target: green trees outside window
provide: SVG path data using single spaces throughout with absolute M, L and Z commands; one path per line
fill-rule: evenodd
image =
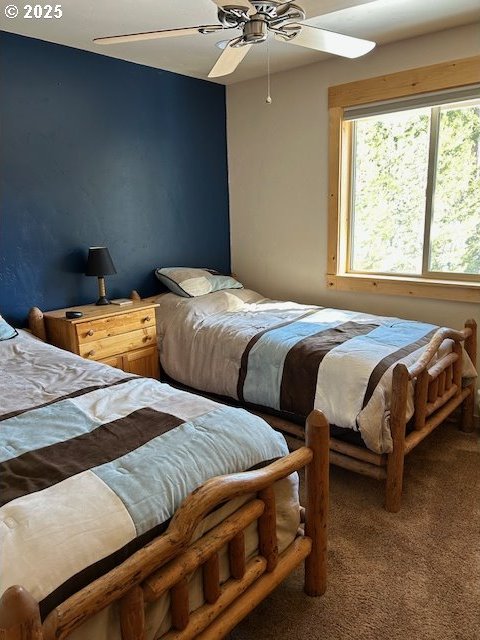
M 411 275 L 474 277 L 480 275 L 480 100 L 432 107 L 425 107 L 366 117 L 354 121 L 350 242 L 350 270 L 356 272 Z

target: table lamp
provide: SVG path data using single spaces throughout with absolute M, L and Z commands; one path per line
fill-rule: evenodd
M 105 276 L 112 275 L 117 273 L 107 247 L 90 247 L 89 250 L 85 275 L 90 276 L 96 276 L 98 280 L 99 298 L 95 305 L 107 305 L 111 302 L 106 298 Z

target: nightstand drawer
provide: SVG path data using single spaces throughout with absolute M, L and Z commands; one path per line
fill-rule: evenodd
M 125 333 L 120 333 L 96 340 L 92 339 L 87 342 L 83 342 L 79 344 L 79 354 L 83 357 L 90 359 L 97 360 L 127 352 L 143 347 L 155 345 L 156 337 L 156 326 Z
M 132 332 L 133 331 L 155 326 L 155 309 L 148 309 L 140 311 L 131 312 L 79 323 L 75 325 L 75 328 L 80 348 L 83 343 L 92 343 L 110 337 Z M 138 346 L 146 346 L 142 344 Z

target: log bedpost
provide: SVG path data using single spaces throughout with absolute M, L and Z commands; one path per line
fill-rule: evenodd
M 476 389 L 475 380 L 470 384 L 471 390 L 470 394 L 465 399 L 462 404 L 461 411 L 461 427 L 464 432 L 472 432 L 474 428 L 475 387 Z M 473 319 L 468 319 L 465 324 L 465 328 L 471 329 L 471 335 L 465 339 L 464 347 L 474 366 L 476 368 L 477 346 L 477 322 Z
M 42 640 L 43 636 L 42 627 L 38 604 L 27 590 L 19 586 L 12 586 L 5 591 L 0 600 L 0 640 Z
M 141 297 L 137 291 L 136 290 L 132 290 L 130 295 L 130 299 L 134 302 L 139 302 L 141 301 Z
M 28 324 L 29 328 L 33 335 L 45 342 L 46 342 L 46 331 L 44 317 L 42 311 L 38 307 L 34 307 L 29 310 L 28 316 Z
M 391 431 L 393 442 L 393 451 L 388 454 L 385 507 L 388 512 L 398 512 L 400 508 L 403 483 L 403 478 L 405 451 L 406 412 L 409 378 L 409 373 L 407 367 L 401 363 L 396 365 L 393 372 L 392 389 L 391 414 Z
M 327 580 L 327 535 L 329 492 L 329 425 L 324 415 L 319 410 L 313 410 L 306 420 L 306 445 L 313 451 L 313 459 L 305 468 L 306 487 L 305 535 L 312 540 L 312 546 L 311 553 L 305 558 L 305 579 L 304 592 L 310 596 L 320 596 L 325 592 Z

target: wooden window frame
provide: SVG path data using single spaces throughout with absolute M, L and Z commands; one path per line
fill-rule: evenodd
M 364 274 L 348 272 L 352 169 L 351 160 L 353 137 L 353 122 L 344 119 L 344 110 L 349 107 L 387 100 L 392 100 L 420 94 L 480 84 L 480 55 L 448 62 L 442 63 L 331 87 L 328 94 L 329 117 L 329 182 L 327 287 L 344 291 L 357 291 L 469 302 L 480 302 L 480 281 L 455 279 L 448 275 L 437 278 L 418 276 Z

